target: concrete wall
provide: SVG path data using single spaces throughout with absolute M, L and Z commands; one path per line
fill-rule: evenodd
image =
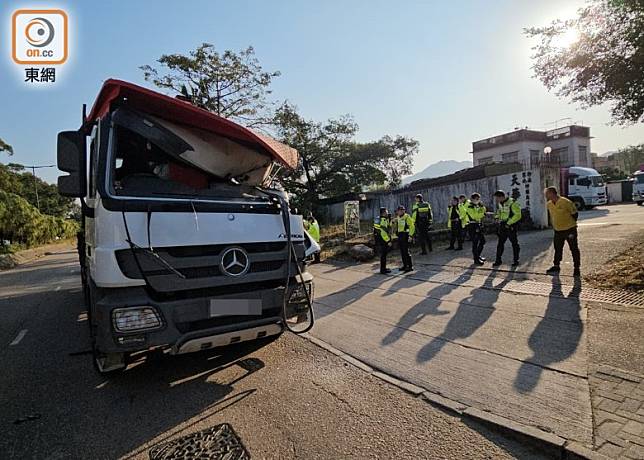
M 621 182 L 607 182 L 607 187 L 608 201 L 611 203 L 618 203 L 623 201 L 622 192 L 622 186 Z
M 414 202 L 414 196 L 420 192 L 431 205 L 433 210 L 435 223 L 445 223 L 447 219 L 447 208 L 452 196 L 463 194 L 469 197 L 473 192 L 481 193 L 483 202 L 490 211 L 495 211 L 493 194 L 498 188 L 515 195 L 532 220 L 534 225 L 540 227 L 548 227 L 548 219 L 543 190 L 546 186 L 559 185 L 559 172 L 557 168 L 551 169 L 541 168 L 502 175 L 487 177 L 467 182 L 455 183 L 411 190 L 407 189 L 396 190 L 391 192 L 373 193 L 366 194 L 367 199 L 360 202 L 360 219 L 365 220 L 372 220 L 378 216 L 380 207 L 387 207 L 392 213 L 401 203 L 410 210 Z M 321 210 L 321 217 L 326 224 L 341 224 L 343 219 L 343 207 L 342 203 L 325 204 Z

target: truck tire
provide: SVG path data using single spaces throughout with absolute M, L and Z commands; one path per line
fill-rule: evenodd
M 96 327 L 94 324 L 94 314 L 96 298 L 96 287 L 90 277 L 87 284 L 87 312 L 92 355 L 93 366 L 98 373 L 104 376 L 114 375 L 123 372 L 127 367 L 129 356 L 127 353 L 105 353 L 100 350 L 96 343 Z
M 637 201 L 637 205 L 640 206 L 644 205 L 644 201 Z
M 582 198 L 578 197 L 573 197 L 571 200 L 575 205 L 578 211 L 580 211 L 584 210 L 585 206 L 584 200 Z

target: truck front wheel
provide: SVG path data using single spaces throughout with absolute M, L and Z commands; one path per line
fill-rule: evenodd
M 96 287 L 91 279 L 88 276 L 87 289 L 87 299 L 88 303 L 87 307 L 89 328 L 91 345 L 93 362 L 95 368 L 101 375 L 112 375 L 122 372 L 127 367 L 129 355 L 125 353 L 103 353 L 98 347 L 96 341 L 96 333 L 97 327 L 94 323 L 96 317 L 95 313 L 96 303 Z
M 578 211 L 584 210 L 585 206 L 584 200 L 581 198 L 577 197 L 573 197 L 572 200 L 576 207 Z

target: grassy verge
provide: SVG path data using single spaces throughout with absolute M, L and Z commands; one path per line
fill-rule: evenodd
M 644 234 L 642 234 L 638 243 L 616 257 L 609 261 L 601 272 L 586 276 L 585 279 L 588 285 L 598 288 L 627 290 L 631 291 L 644 292 Z

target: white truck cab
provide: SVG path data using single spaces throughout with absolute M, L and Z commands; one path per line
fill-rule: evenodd
M 108 79 L 80 130 L 58 133 L 58 168 L 70 174 L 58 178 L 59 193 L 82 199 L 82 226 L 78 246 L 82 280 L 88 314 L 94 361 L 100 373 L 124 370 L 132 353 L 161 348 L 173 355 L 280 335 L 285 328 L 307 330 L 314 324 L 312 310 L 313 278 L 306 270 L 306 258 L 320 248 L 304 231 L 302 216 L 292 214 L 284 193 L 271 187 L 275 165 L 292 168 L 297 162 L 297 151 L 188 103 L 125 82 Z
M 644 164 L 640 170 L 633 174 L 633 190 L 632 195 L 633 201 L 637 203 L 637 205 L 642 206 L 644 203 Z
M 575 166 L 561 169 L 561 179 L 563 194 L 576 204 L 578 209 L 590 208 L 607 203 L 607 198 L 606 185 L 603 178 L 599 172 L 591 168 Z

